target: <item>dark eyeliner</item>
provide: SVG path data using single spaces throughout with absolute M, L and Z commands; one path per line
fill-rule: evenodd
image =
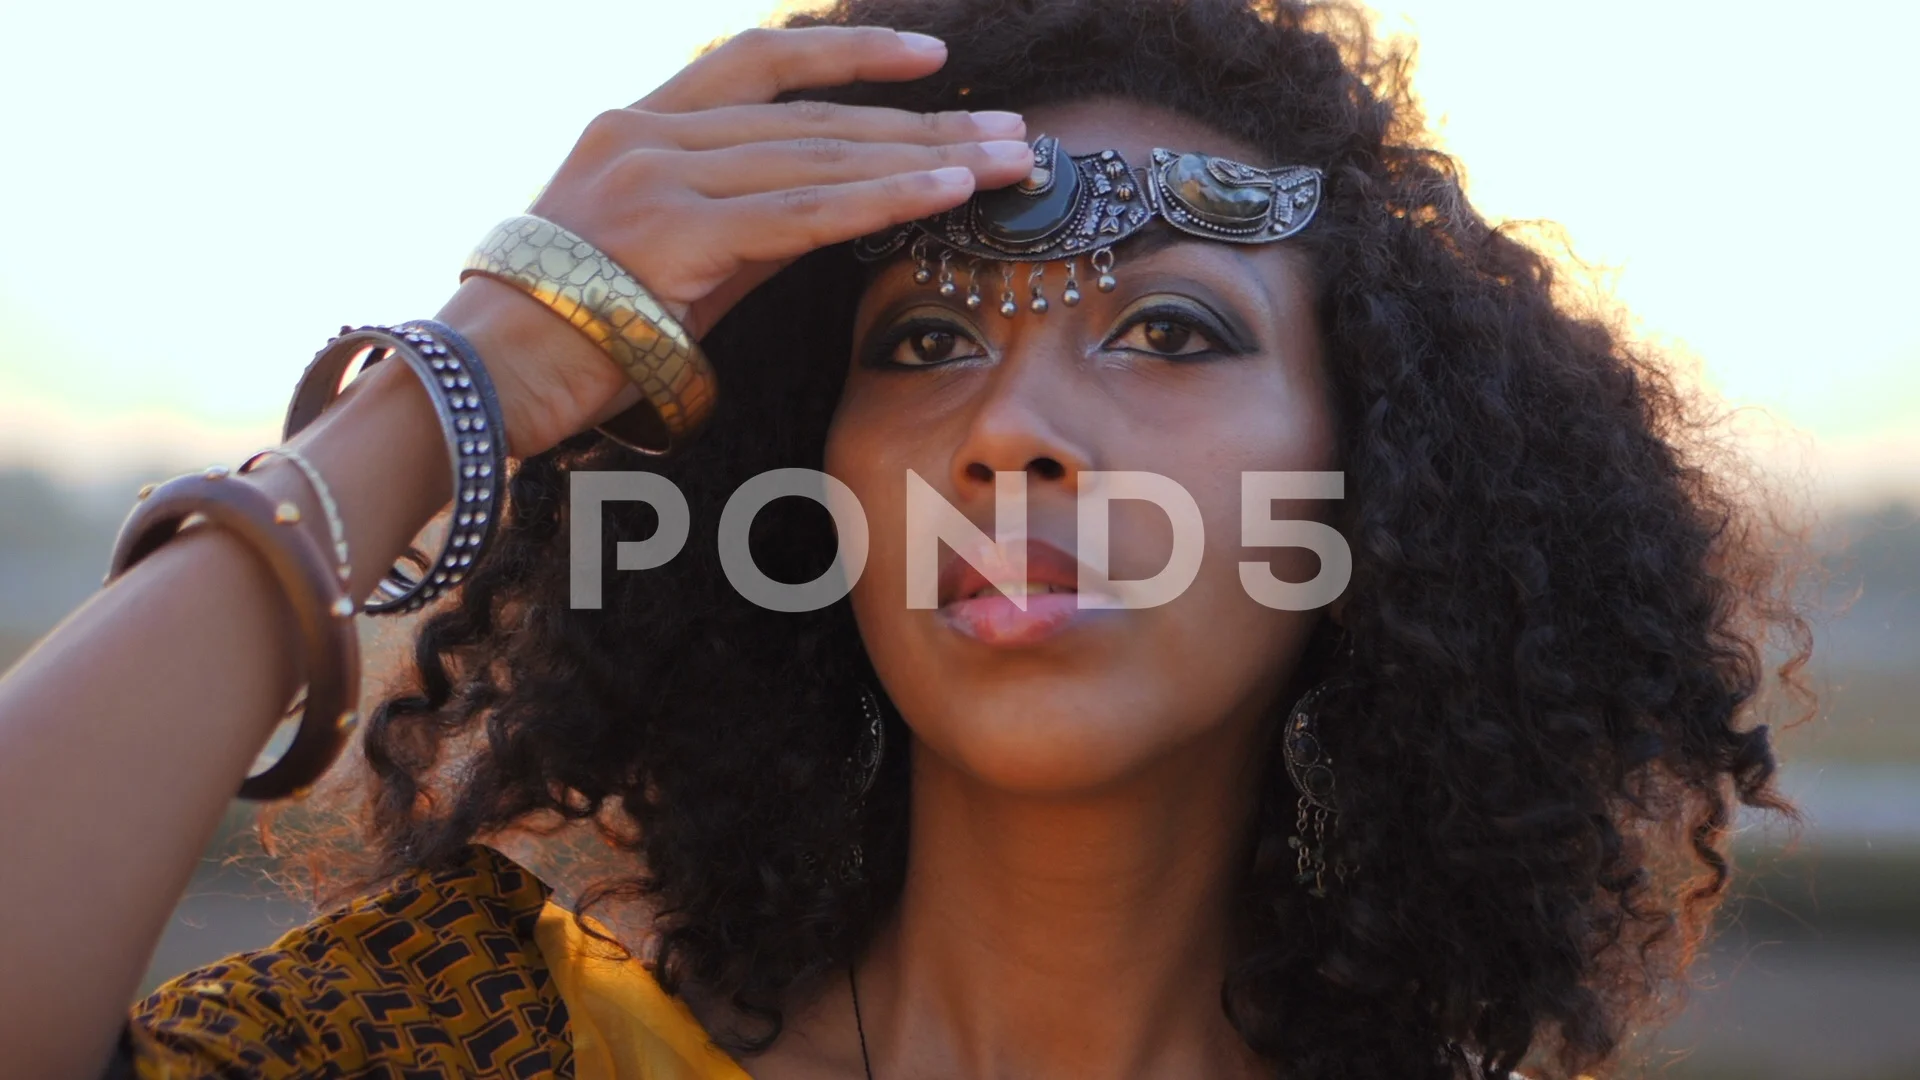
M 1215 347 L 1199 353 L 1179 354 L 1148 353 L 1170 360 L 1197 359 L 1209 356 L 1239 356 L 1258 351 L 1244 336 L 1203 306 L 1170 302 L 1153 303 L 1130 313 L 1125 320 L 1108 338 L 1107 346 L 1145 322 L 1164 321 L 1177 323 L 1199 333 Z
M 928 365 L 909 365 L 893 362 L 890 358 L 900 345 L 917 335 L 934 330 L 953 334 L 957 340 L 974 342 L 972 332 L 962 325 L 951 320 L 927 316 L 916 316 L 892 325 L 862 349 L 860 359 L 861 367 L 885 369 L 909 369 L 918 367 L 931 368 L 954 362 L 950 360 Z

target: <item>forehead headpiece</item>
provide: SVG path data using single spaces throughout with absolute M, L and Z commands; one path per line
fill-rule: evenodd
M 1029 263 L 1030 310 L 1043 314 L 1049 305 L 1044 293 L 1045 263 L 1065 261 L 1064 304 L 1079 303 L 1078 266 L 1083 258 L 1096 275 L 1096 286 L 1104 292 L 1116 288 L 1114 246 L 1158 218 L 1179 231 L 1202 238 L 1249 244 L 1271 243 L 1293 236 L 1309 223 L 1320 203 L 1323 173 L 1306 165 L 1263 169 L 1220 157 L 1153 148 L 1149 167 L 1133 168 L 1115 149 L 1070 156 L 1063 153 L 1058 139 L 1043 135 L 1034 141 L 1035 166 L 1025 181 L 1005 188 L 978 192 L 963 206 L 859 239 L 854 246 L 856 257 L 872 263 L 906 248 L 916 262 L 915 280 L 923 285 L 936 281 L 943 297 L 958 294 L 954 262 L 965 260 L 969 273 L 966 306 L 977 310 L 982 304 L 978 278 L 982 262 L 999 263 L 1003 289 L 999 312 L 1011 318 L 1016 312 L 1011 263 Z

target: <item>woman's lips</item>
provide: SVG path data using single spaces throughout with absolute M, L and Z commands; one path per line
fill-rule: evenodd
M 1070 592 L 1028 595 L 1024 612 L 1009 598 L 996 591 L 973 598 L 953 601 L 940 607 L 938 614 L 952 628 L 985 644 L 1000 646 L 1017 646 L 1035 643 L 1065 631 L 1082 613 L 1079 604 L 1079 594 Z
M 993 585 L 986 574 L 949 550 L 939 578 L 939 617 L 951 628 L 982 643 L 999 646 L 1017 646 L 1035 643 L 1061 633 L 1101 609 L 1080 607 L 1079 562 L 1063 550 L 1044 541 L 1029 539 L 1001 544 L 978 560 L 1000 570 L 1010 570 L 1009 559 L 1024 549 L 1026 558 L 1024 608 Z

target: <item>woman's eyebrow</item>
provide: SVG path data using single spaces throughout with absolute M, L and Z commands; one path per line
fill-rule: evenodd
M 924 287 L 914 286 L 911 291 L 907 291 L 887 302 L 876 311 L 871 318 L 856 326 L 854 337 L 856 345 L 865 338 L 884 327 L 892 326 L 905 312 L 918 308 L 953 308 L 952 302 L 935 295 L 930 295 Z M 954 317 L 961 318 L 960 312 L 954 311 Z
M 1240 244 L 1225 244 L 1188 235 L 1161 224 L 1145 229 L 1110 249 L 1114 257 L 1115 273 L 1124 277 L 1130 264 L 1136 266 L 1145 260 L 1173 249 L 1195 250 L 1228 254 L 1244 271 L 1253 269 L 1247 259 L 1249 248 Z
M 1138 258 L 1151 255 L 1181 243 L 1203 242 L 1156 223 L 1153 227 L 1146 228 L 1127 240 L 1124 245 L 1114 250 L 1115 257 Z

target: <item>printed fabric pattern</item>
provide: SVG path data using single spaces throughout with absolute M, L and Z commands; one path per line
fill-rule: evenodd
M 388 889 L 292 930 L 268 948 L 234 956 L 176 977 L 134 1006 L 113 1074 L 148 1080 L 200 1080 L 204 1078 L 440 1080 L 574 1076 L 567 1012 L 535 935 L 548 890 L 536 877 L 488 847 L 473 845 L 449 869 L 410 873 Z

